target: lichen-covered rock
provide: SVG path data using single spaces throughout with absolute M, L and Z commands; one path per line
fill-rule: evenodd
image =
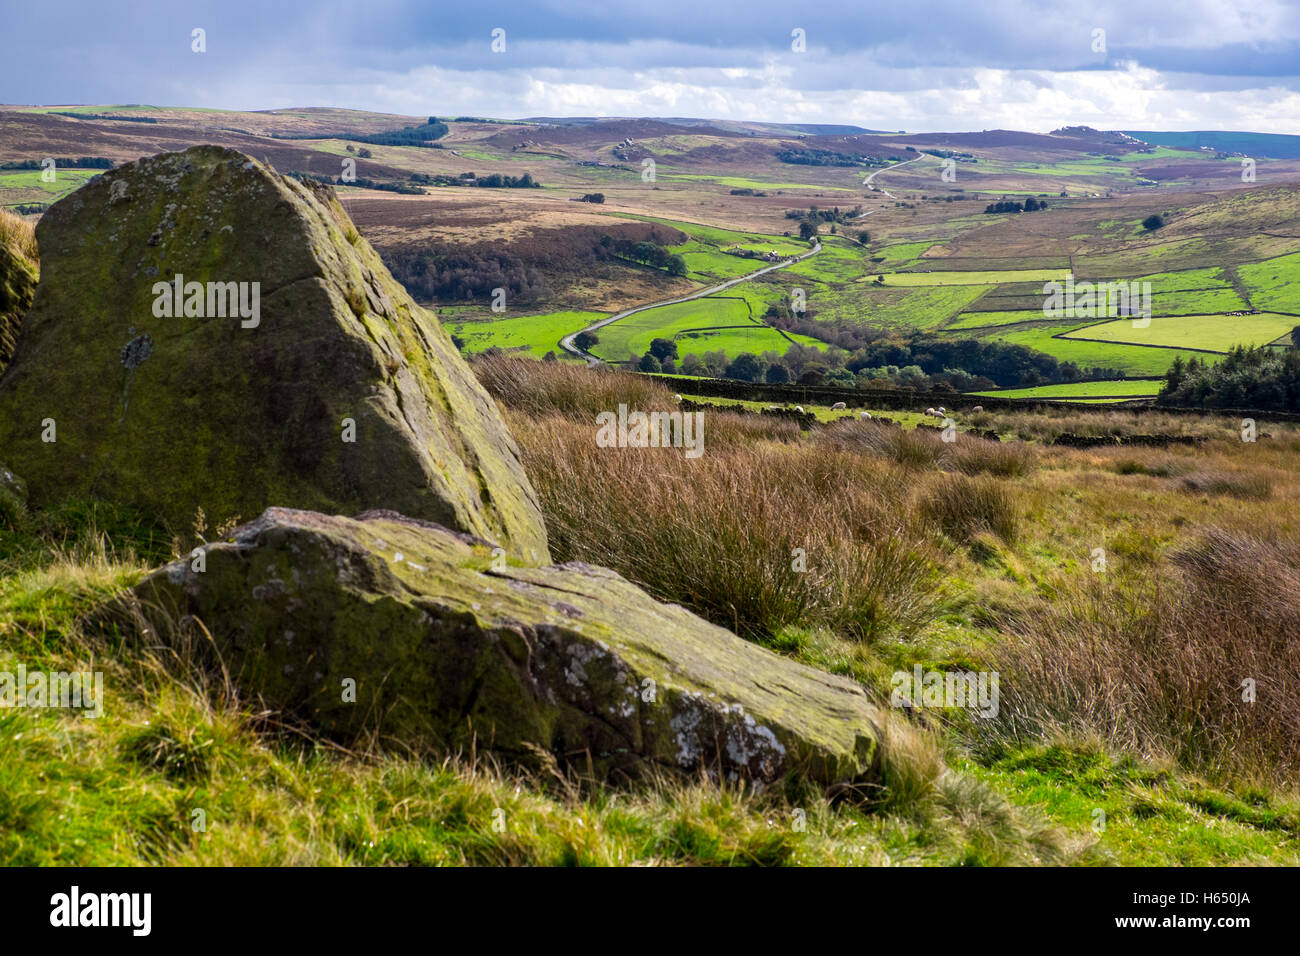
M 38 267 L 31 244 L 22 240 L 19 234 L 24 227 L 17 217 L 0 209 L 0 216 L 9 221 L 0 223 L 0 374 L 14 357 L 21 319 L 31 306 L 37 284 Z
M 199 507 L 213 526 L 278 505 L 351 513 L 368 508 L 391 508 L 497 542 L 513 557 L 530 564 L 550 560 L 539 506 L 500 414 L 435 318 L 414 303 L 355 229 L 330 189 L 286 178 L 235 150 L 205 146 L 140 160 L 106 173 L 51 207 L 38 226 L 43 275 L 13 361 L 0 384 L 0 449 L 27 480 L 34 505 L 73 495 L 105 497 L 152 512 L 177 529 L 188 529 Z M 167 291 L 181 275 L 180 296 Z
M 880 714 L 855 683 L 783 659 L 677 607 L 660 603 L 612 571 L 576 564 L 531 568 L 505 566 L 484 542 L 389 512 L 370 512 L 353 519 L 273 507 L 225 541 L 160 569 L 135 587 L 133 603 L 161 638 L 205 647 L 208 633 L 239 688 L 331 735 L 349 739 L 378 730 L 382 737 L 449 750 L 477 748 L 527 762 L 533 746 L 603 775 L 656 768 L 766 783 L 797 775 L 830 787 L 870 781 L 879 773 Z

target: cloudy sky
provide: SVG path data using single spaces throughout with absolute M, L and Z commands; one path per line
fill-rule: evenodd
M 1300 4 L 1295 0 L 1200 0 L 1036 3 L 1025 0 L 826 0 L 734 3 L 711 0 L 531 0 L 527 2 L 383 0 L 168 2 L 35 0 L 6 6 L 6 52 L 0 71 L 0 102 L 33 104 L 120 103 L 248 109 L 314 105 L 380 110 L 416 115 L 559 116 L 652 115 L 854 124 L 875 129 L 920 131 L 1010 128 L 1044 131 L 1072 123 L 1120 129 L 1237 129 L 1300 133 Z M 205 30 L 206 53 L 192 52 L 193 29 Z M 495 30 L 504 31 L 504 51 L 492 49 Z

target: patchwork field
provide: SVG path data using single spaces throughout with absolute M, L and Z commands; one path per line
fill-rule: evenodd
M 1265 345 L 1289 333 L 1297 323 L 1296 317 L 1265 313 L 1235 316 L 1221 315 L 1193 315 L 1172 317 L 1158 317 L 1147 320 L 1119 319 L 1078 329 L 1064 334 L 1063 338 L 1097 340 L 1151 347 L 1197 349 L 1214 352 L 1226 352 L 1236 345 Z
M 981 391 L 970 393 L 974 396 L 1050 400 L 1099 400 L 1108 399 L 1117 400 L 1153 396 L 1158 393 L 1163 380 L 1122 379 L 1068 383 L 1028 388 Z
M 803 218 L 815 221 L 820 253 L 725 292 L 747 308 L 712 301 L 648 310 L 601 330 L 596 355 L 624 363 L 656 337 L 674 338 L 680 351 L 783 352 L 793 344 L 825 348 L 846 324 L 900 338 L 918 334 L 1024 345 L 1061 361 L 1136 375 L 1160 375 L 1177 354 L 1207 354 L 1262 340 L 1284 344 L 1300 311 L 1300 194 L 1289 184 L 1300 178 L 1300 156 L 1260 156 L 1258 184 L 1242 185 L 1237 161 L 1170 140 L 1148 147 L 1116 134 L 1072 128 L 1045 135 L 1008 132 L 947 136 L 800 132 L 800 148 L 862 153 L 871 160 L 860 167 L 788 163 L 790 129 L 771 126 L 682 126 L 670 121 L 581 122 L 565 125 L 454 119 L 435 148 L 361 144 L 353 138 L 424 121 L 421 117 L 310 109 L 252 113 L 113 105 L 6 109 L 0 129 L 0 161 L 93 155 L 119 162 L 199 140 L 243 149 L 287 171 L 334 177 L 343 159 L 356 158 L 357 175 L 404 192 L 341 185 L 338 194 L 364 235 L 386 255 L 432 247 L 446 271 L 487 269 L 493 274 L 465 289 L 425 294 L 469 353 L 496 346 L 544 357 L 566 335 L 611 312 L 675 297 L 748 275 L 767 263 L 728 253 L 735 248 L 790 258 L 809 252 Z M 1077 280 L 1150 282 L 1153 325 L 1139 336 L 1123 320 L 1070 322 L 1042 316 L 1043 284 L 1071 273 Z M 664 248 L 683 257 L 688 273 L 680 277 L 624 259 L 591 259 L 596 241 L 636 222 L 655 229 Z M 97 170 L 60 170 L 56 184 L 41 183 L 38 171 L 0 171 L 0 204 L 50 202 L 88 180 Z M 488 315 L 487 291 L 527 286 L 527 314 Z M 1039 196 L 1048 207 L 1031 213 L 986 213 L 989 201 Z M 451 184 L 525 173 L 543 188 L 474 188 Z M 801 300 L 809 316 L 784 332 L 771 328 Z M 958 154 L 956 182 L 940 180 L 940 155 Z M 641 180 L 641 159 L 656 159 L 657 181 Z M 1157 230 L 1143 226 L 1152 213 L 1163 217 Z
M 443 323 L 450 333 L 464 342 L 464 350 L 469 353 L 480 352 L 492 347 L 510 350 L 521 349 L 539 359 L 551 351 L 561 358 L 568 355 L 559 345 L 560 339 L 604 317 L 605 313 L 585 311 L 567 311 L 536 315 L 525 315 L 496 318 L 456 321 L 454 310 L 446 309 L 440 311 Z
M 599 330 L 600 343 L 591 349 L 592 353 L 609 361 L 626 361 L 638 358 L 648 350 L 653 339 L 666 338 L 676 342 L 680 356 L 722 350 L 731 358 L 742 352 L 757 354 L 771 350 L 783 352 L 794 342 L 815 347 L 824 347 L 823 343 L 806 336 L 785 334 L 752 319 L 748 305 L 742 297 L 708 297 L 640 312 Z

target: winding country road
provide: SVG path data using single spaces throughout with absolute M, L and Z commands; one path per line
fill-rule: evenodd
M 718 293 L 731 287 L 808 258 L 820 251 L 822 246 L 819 240 L 811 250 L 801 255 L 710 287 L 683 296 L 657 301 L 627 309 L 593 323 L 562 338 L 559 343 L 564 350 L 575 356 L 585 359 L 589 365 L 598 365 L 604 360 L 576 346 L 575 338 L 584 332 L 592 332 L 637 313 L 664 306 L 686 302 Z M 876 175 L 916 161 L 923 157 L 919 156 L 875 171 L 864 179 L 863 185 L 868 185 Z M 889 198 L 896 198 L 881 186 L 876 188 Z M 875 210 L 870 210 L 856 218 L 860 220 Z
M 576 346 L 574 339 L 583 332 L 597 330 L 617 321 L 637 313 L 664 306 L 681 303 L 715 294 L 743 282 L 748 281 L 775 270 L 806 259 L 822 249 L 819 241 L 810 251 L 801 255 L 742 276 L 731 279 L 718 285 L 703 289 L 684 296 L 672 298 L 630 308 L 598 321 L 576 332 L 569 334 L 560 340 L 561 347 L 572 354 L 586 359 L 592 365 L 598 364 L 603 360 Z

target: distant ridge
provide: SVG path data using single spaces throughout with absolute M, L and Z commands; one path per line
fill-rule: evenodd
M 529 117 L 521 121 L 525 122 L 563 126 L 585 126 L 599 123 L 635 120 L 656 122 L 685 127 L 707 127 L 738 132 L 771 132 L 781 134 L 831 135 L 850 135 L 896 133 L 891 130 L 872 130 L 853 125 L 837 124 L 800 124 L 679 117 Z
M 1249 132 L 1245 131 L 1146 131 L 1128 130 L 1123 132 L 1155 146 L 1196 149 L 1205 147 L 1224 152 L 1237 152 L 1249 156 L 1289 159 L 1300 158 L 1300 135 Z

